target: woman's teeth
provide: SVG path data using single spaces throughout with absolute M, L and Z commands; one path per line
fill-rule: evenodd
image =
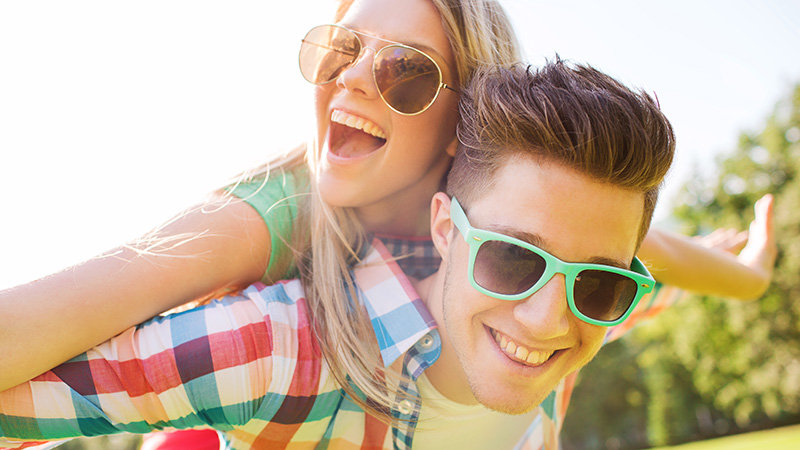
M 381 139 L 386 139 L 385 133 L 375 124 L 363 118 L 352 115 L 339 110 L 332 110 L 331 119 L 334 122 L 345 125 L 349 127 L 354 128 Z
M 508 355 L 513 358 L 528 365 L 540 365 L 547 361 L 553 354 L 553 351 L 546 352 L 531 350 L 514 342 L 507 337 L 492 329 L 492 334 L 499 347 Z

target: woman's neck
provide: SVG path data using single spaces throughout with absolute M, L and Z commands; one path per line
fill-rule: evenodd
M 388 235 L 403 236 L 430 236 L 430 211 L 418 203 L 402 202 L 390 205 L 388 201 L 380 204 L 370 205 L 356 209 L 356 214 L 364 229 L 370 232 Z M 430 203 L 426 200 L 425 207 Z

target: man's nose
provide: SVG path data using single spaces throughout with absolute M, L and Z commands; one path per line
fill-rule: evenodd
M 543 340 L 556 338 L 567 334 L 569 330 L 571 312 L 568 305 L 564 274 L 555 274 L 546 284 L 527 298 L 519 301 L 514 308 L 515 319 L 522 324 L 530 331 L 532 336 Z

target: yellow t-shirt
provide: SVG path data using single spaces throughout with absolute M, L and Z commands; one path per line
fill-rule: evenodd
M 480 405 L 465 405 L 449 400 L 436 390 L 424 374 L 416 381 L 422 400 L 422 407 L 418 424 L 415 432 L 413 445 L 414 449 L 427 450 L 454 449 L 465 450 L 474 449 L 513 450 L 541 411 L 539 407 L 530 412 L 520 415 L 509 415 L 490 410 Z

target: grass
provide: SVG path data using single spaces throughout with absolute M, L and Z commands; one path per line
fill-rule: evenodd
M 800 449 L 800 425 L 796 425 L 786 427 L 731 436 L 706 441 L 702 441 L 670 447 L 660 447 L 651 450 L 758 450 L 766 449 L 773 450 L 795 450 Z
M 56 447 L 52 450 L 137 450 L 141 445 L 142 439 L 142 435 L 126 434 L 119 434 L 111 436 L 103 436 L 88 438 L 80 438 L 68 441 L 63 444 Z
M 790 450 L 800 449 L 800 425 L 786 427 L 738 435 L 668 447 L 658 447 L 650 450 Z M 104 450 L 108 449 L 123 450 L 131 450 L 138 449 L 141 444 L 141 437 L 136 435 L 122 435 L 107 437 L 76 439 L 56 448 L 55 450 Z

